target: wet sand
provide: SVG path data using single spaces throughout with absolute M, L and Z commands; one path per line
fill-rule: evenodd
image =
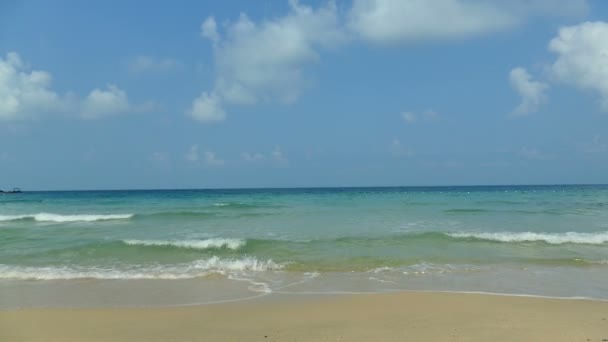
M 366 295 L 301 296 L 187 307 L 70 309 L 59 308 L 10 310 L 0 311 L 0 341 L 552 341 L 608 341 L 608 302 L 471 294 L 402 292 L 398 293 Z

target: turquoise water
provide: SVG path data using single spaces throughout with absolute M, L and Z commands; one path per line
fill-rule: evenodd
M 270 293 L 289 286 L 294 292 L 373 291 L 416 289 L 501 292 L 574 297 L 608 298 L 608 186 L 497 186 L 490 187 L 341 188 L 327 189 L 203 190 L 36 192 L 0 196 L 0 281 L 5 287 L 73 282 L 143 280 L 168 282 L 190 279 L 199 283 L 221 281 L 247 283 L 246 291 Z

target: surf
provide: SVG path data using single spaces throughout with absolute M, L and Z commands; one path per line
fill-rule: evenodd
M 174 247 L 190 249 L 197 249 L 201 250 L 226 248 L 227 249 L 236 250 L 241 248 L 246 245 L 246 240 L 238 239 L 216 238 L 209 238 L 211 239 L 197 240 L 144 240 L 128 239 L 122 240 L 123 244 L 134 246 L 151 246 Z
M 113 220 L 124 220 L 131 219 L 135 214 L 85 214 L 67 215 L 48 213 L 38 213 L 36 214 L 14 215 L 0 215 L 0 222 L 5 221 L 12 221 L 31 220 L 39 222 L 54 222 L 58 223 L 73 222 L 91 222 Z

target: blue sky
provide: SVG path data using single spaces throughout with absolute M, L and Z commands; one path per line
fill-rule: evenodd
M 504 1 L 444 0 L 264 1 L 148 2 L 144 8 L 139 1 L 22 1 L 0 0 L 0 188 L 56 189 L 186 188 L 505 184 L 608 183 L 608 3 L 597 0 L 556 0 Z

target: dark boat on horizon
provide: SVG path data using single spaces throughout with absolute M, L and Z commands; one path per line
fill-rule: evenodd
M 11 190 L 6 191 L 0 190 L 0 194 L 13 194 L 22 193 L 22 190 L 19 188 L 14 188 Z

